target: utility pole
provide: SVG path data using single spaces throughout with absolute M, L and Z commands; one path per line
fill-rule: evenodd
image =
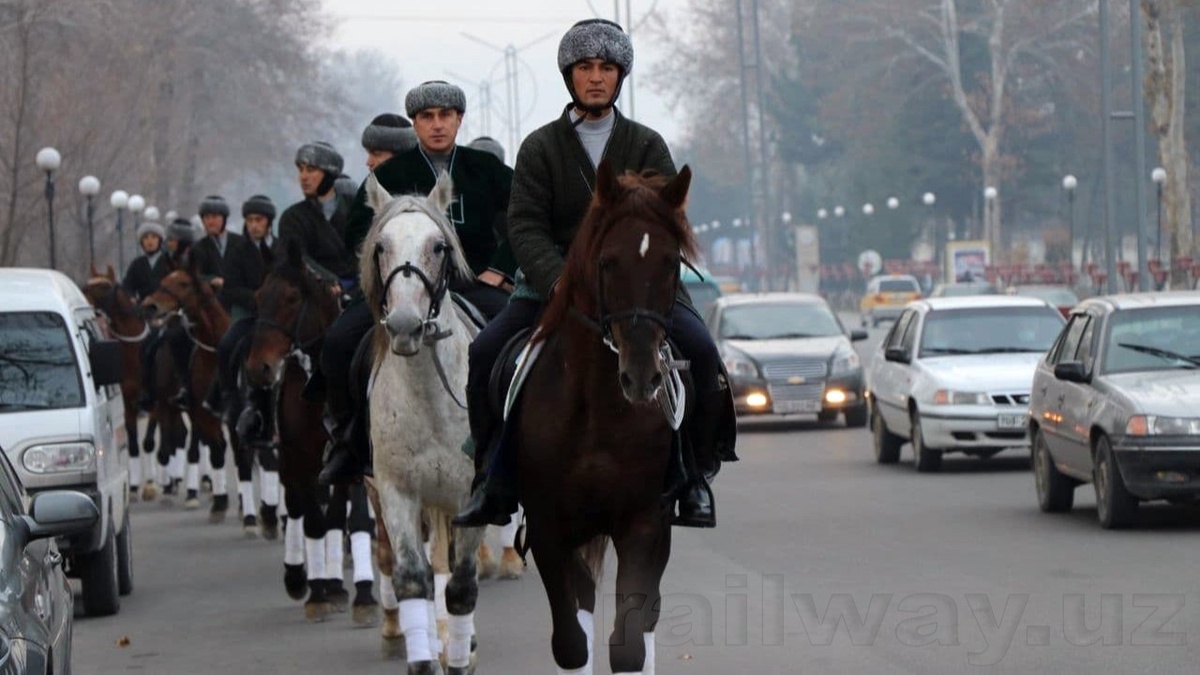
M 1131 36 L 1132 64 L 1131 72 L 1133 100 L 1133 115 L 1135 130 L 1135 156 L 1136 176 L 1135 185 L 1137 217 L 1138 290 L 1145 292 L 1151 289 L 1147 250 L 1147 233 L 1148 229 L 1146 183 L 1146 127 L 1144 118 L 1145 108 L 1143 77 L 1144 62 L 1142 38 L 1142 22 L 1138 0 L 1129 0 Z
M 1100 46 L 1100 53 L 1102 77 L 1102 130 L 1104 149 L 1102 162 L 1105 188 L 1104 231 L 1106 271 L 1107 275 L 1106 286 L 1107 293 L 1112 294 L 1117 292 L 1117 282 L 1116 259 L 1114 247 L 1117 239 L 1115 223 L 1116 201 L 1113 172 L 1113 145 L 1112 122 L 1113 113 L 1112 102 L 1112 82 L 1109 25 L 1109 0 L 1099 0 Z M 1132 22 L 1137 18 L 1131 17 Z
M 757 270 L 757 262 L 753 241 L 758 221 L 752 194 L 754 182 L 754 169 L 751 146 L 749 119 L 750 113 L 747 80 L 747 73 L 749 66 L 746 59 L 745 34 L 741 0 L 734 0 L 737 26 L 742 121 L 743 135 L 744 189 L 746 216 L 750 220 L 751 242 L 751 266 Z
M 522 139 L 521 126 L 523 115 L 520 100 L 520 68 L 522 63 L 518 54 L 556 34 L 550 33 L 520 47 L 511 44 L 501 47 L 476 36 L 463 32 L 464 37 L 502 54 L 504 62 L 505 106 L 509 136 L 509 147 L 515 151 L 519 146 Z M 488 93 L 489 103 L 491 98 L 489 86 Z

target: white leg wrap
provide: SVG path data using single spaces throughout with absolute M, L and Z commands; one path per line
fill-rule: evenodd
M 280 504 L 280 485 L 278 472 L 270 471 L 260 471 L 260 484 L 261 498 L 263 503 L 270 506 L 276 506 Z
M 586 637 L 588 654 L 587 666 L 589 674 L 595 659 L 593 657 L 594 651 L 594 632 L 595 622 L 593 614 L 586 610 L 581 609 L 577 611 L 577 619 Z
M 444 647 L 440 639 L 440 634 L 437 628 L 437 621 L 435 605 L 436 603 L 432 601 L 426 601 L 427 613 L 430 628 L 431 626 L 429 643 L 431 653 L 440 657 Z
M 278 514 L 281 518 L 286 517 L 288 513 L 286 504 L 285 493 L 285 489 L 281 486 L 278 492 Z
M 644 633 L 645 649 L 645 658 L 642 671 L 643 675 L 655 675 L 655 669 L 656 657 L 655 636 L 653 632 Z
M 592 675 L 592 667 L 590 664 L 581 668 L 575 669 L 564 669 L 560 667 L 556 668 L 558 675 Z
M 471 639 L 474 632 L 473 612 L 462 616 L 449 615 L 449 642 L 447 649 L 448 665 L 452 667 L 465 668 L 470 664 L 470 649 Z
M 355 583 L 362 581 L 374 581 L 374 576 L 372 561 L 372 554 L 370 532 L 353 532 L 350 536 L 353 565 L 353 579 Z
M 399 604 L 392 581 L 390 577 L 383 577 L 379 587 L 379 593 L 380 603 L 384 609 L 390 610 L 398 608 Z
M 208 474 L 212 482 L 212 491 L 214 495 L 228 495 L 227 478 L 227 470 L 224 468 L 220 470 L 213 470 Z
M 446 588 L 451 575 L 447 574 L 435 574 L 434 578 L 435 584 L 436 619 L 440 621 L 448 619 L 450 615 L 447 608 L 446 597 Z
M 169 462 L 169 473 L 172 479 L 183 479 L 185 474 L 185 468 L 187 464 L 186 457 L 186 449 L 178 447 Z
M 207 444 L 201 443 L 199 447 L 200 449 L 200 466 L 202 475 L 206 475 L 215 480 L 213 475 L 214 471 L 210 459 L 211 449 Z
M 253 485 L 251 481 L 240 481 L 238 485 L 238 490 L 242 506 L 242 516 L 250 516 L 256 514 L 256 506 L 253 493 Z
M 499 533 L 500 542 L 502 547 L 514 547 L 516 536 L 522 515 L 522 508 L 518 506 L 517 512 L 512 515 L 512 519 L 508 525 L 500 526 Z
M 129 463 L 129 483 L 131 488 L 135 488 L 140 486 L 142 482 L 142 470 L 141 459 L 140 457 L 134 458 L 131 457 Z
M 399 602 L 399 621 L 401 630 L 404 634 L 407 653 L 407 659 L 408 663 L 432 661 L 433 657 L 430 647 L 430 632 L 428 602 L 423 599 L 407 599 Z
M 188 464 L 186 468 L 186 489 L 191 490 L 199 490 L 199 464 Z
M 311 580 L 326 579 L 327 577 L 325 555 L 325 544 L 324 539 L 307 538 L 306 536 L 305 541 L 306 565 L 307 579 Z
M 326 533 L 325 540 L 325 550 L 326 578 L 341 580 L 343 576 L 344 550 L 341 530 L 331 530 Z
M 286 529 L 285 538 L 285 548 L 284 563 L 291 565 L 299 565 L 305 563 L 305 549 L 303 529 L 303 518 L 291 519 Z

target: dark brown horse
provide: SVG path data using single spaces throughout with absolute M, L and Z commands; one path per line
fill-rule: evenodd
M 197 448 L 199 440 L 209 447 L 213 476 L 213 501 L 210 512 L 210 521 L 216 523 L 224 520 L 229 504 L 225 467 L 226 443 L 220 418 L 202 404 L 217 375 L 216 346 L 231 324 L 230 316 L 221 305 L 212 287 L 198 276 L 195 261 L 190 261 L 187 267 L 174 270 L 161 281 L 158 289 L 141 302 L 141 312 L 152 320 L 161 320 L 177 314 L 186 334 L 195 347 L 186 379 L 192 393 L 192 404 L 186 411 L 191 421 L 193 438 L 192 449 Z M 189 493 L 194 490 L 192 483 L 198 468 L 199 456 L 189 449 Z M 233 455 L 238 456 L 239 447 L 236 436 L 232 438 Z
M 318 362 L 324 334 L 339 314 L 336 300 L 327 287 L 306 270 L 299 249 L 293 249 L 270 273 L 256 294 L 258 315 L 243 368 L 249 386 L 273 391 L 275 426 L 278 433 L 279 473 L 289 520 L 285 536 L 285 588 L 293 599 L 304 599 L 307 581 L 306 615 L 310 621 L 321 621 L 333 610 L 331 592 L 341 588 L 341 559 L 342 533 L 327 528 L 325 506 L 329 501 L 329 489 L 320 487 L 317 477 L 322 467 L 326 434 L 322 426 L 323 402 L 307 400 L 303 394 L 311 370 Z M 336 548 L 334 565 L 326 566 L 327 545 Z
M 628 174 L 619 178 L 604 161 L 599 168 L 593 203 L 572 244 L 561 280 L 539 327 L 544 350 L 534 365 L 522 390 L 514 439 L 518 448 L 520 494 L 526 510 L 527 540 L 549 598 L 553 624 L 552 651 L 559 669 L 590 669 L 595 591 L 608 541 L 614 545 L 618 560 L 615 628 L 608 644 L 613 673 L 651 672 L 654 662 L 654 632 L 659 616 L 660 584 L 670 553 L 672 511 L 662 495 L 673 439 L 672 428 L 655 400 L 667 372 L 660 355 L 675 300 L 681 262 L 695 257 L 696 243 L 683 211 L 691 174 L 686 166 L 675 179 Z
M 135 439 L 130 444 L 130 494 L 135 496 L 140 487 L 142 500 L 153 500 L 158 493 L 152 466 L 147 468 L 141 457 L 142 446 L 138 441 L 138 401 L 141 395 L 142 383 L 140 349 L 151 332 L 149 323 L 139 315 L 135 302 L 119 283 L 111 264 L 103 274 L 92 268 L 90 277 L 82 289 L 85 296 L 105 321 L 108 336 L 121 342 L 123 372 L 121 387 L 127 432 Z M 153 427 L 147 424 L 147 446 L 152 446 Z

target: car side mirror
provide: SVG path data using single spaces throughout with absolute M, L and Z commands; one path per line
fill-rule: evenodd
M 850 341 L 855 342 L 862 341 L 868 339 L 869 336 L 867 332 L 863 330 L 852 330 L 850 333 Z
M 908 350 L 903 347 L 890 347 L 885 350 L 885 361 L 909 364 L 911 360 Z
M 39 539 L 83 533 L 89 531 L 99 519 L 99 511 L 92 499 L 80 492 L 69 490 L 56 490 L 37 494 L 32 499 L 29 515 L 21 517 L 27 532 L 27 541 Z
M 1057 379 L 1064 381 L 1080 383 L 1085 383 L 1088 379 L 1086 371 L 1083 363 L 1078 361 L 1068 361 L 1056 364 L 1054 368 L 1054 374 Z
M 120 384 L 123 376 L 123 362 L 121 344 L 115 340 L 97 340 L 92 342 L 89 348 L 89 362 L 94 382 L 97 387 Z

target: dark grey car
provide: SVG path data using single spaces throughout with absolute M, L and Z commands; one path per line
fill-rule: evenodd
M 62 568 L 63 559 L 53 537 L 76 534 L 90 530 L 100 516 L 91 499 L 76 491 L 49 491 L 38 494 L 30 502 L 6 456 L 0 451 L 0 674 L 69 674 L 71 670 L 71 646 L 73 623 L 73 595 Z
M 1035 372 L 1030 407 L 1030 425 L 1039 508 L 1047 512 L 1069 511 L 1072 507 L 1075 487 L 1085 483 L 1094 484 L 1099 521 L 1105 529 L 1133 525 L 1141 501 L 1160 500 L 1183 503 L 1200 500 L 1200 292 L 1174 292 L 1112 296 L 1086 300 L 1073 310 L 1069 322 Z

